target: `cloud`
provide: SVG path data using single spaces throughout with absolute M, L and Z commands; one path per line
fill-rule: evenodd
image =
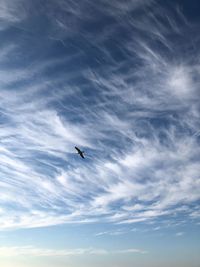
M 22 2 L 12 3 L 2 1 L 5 7 L 1 14 L 2 20 L 25 26 L 34 34 L 15 32 L 15 44 L 9 39 L 8 28 L 2 29 L 1 34 L 8 34 L 0 54 L 0 80 L 1 84 L 0 101 L 0 121 L 1 125 L 0 138 L 0 176 L 1 229 L 39 227 L 67 223 L 85 223 L 101 221 L 119 224 L 128 224 L 166 219 L 175 220 L 182 213 L 188 220 L 198 218 L 198 213 L 200 193 L 199 188 L 199 154 L 199 84 L 198 40 L 194 37 L 191 43 L 187 37 L 196 26 L 189 24 L 180 11 L 175 15 L 169 10 L 164 10 L 154 1 L 132 1 L 123 3 L 116 1 L 109 2 L 101 1 L 95 7 L 91 0 L 79 5 L 68 1 L 49 1 L 49 5 L 42 5 L 39 14 L 33 4 L 28 3 L 34 10 L 32 17 L 28 16 L 29 8 L 25 8 L 25 14 L 18 18 L 17 11 Z M 86 150 L 86 161 L 79 160 L 74 149 L 75 144 Z M 44 23 L 42 29 L 38 28 L 37 20 L 41 19 L 41 14 L 52 23 Z M 100 34 L 95 39 L 92 26 L 94 22 Z M 193 53 L 184 53 L 189 50 L 193 46 Z M 142 8 L 144 4 L 146 8 L 145 14 Z M 22 24 L 25 17 L 28 23 Z M 41 39 L 37 37 L 42 30 Z M 112 236 L 118 232 L 109 232 Z
M 50 249 L 38 248 L 31 246 L 23 246 L 19 247 L 0 247 L 0 256 L 5 257 L 29 256 L 34 257 L 61 257 L 61 256 L 65 257 L 72 256 L 91 255 L 100 255 L 113 254 L 136 253 L 143 254 L 148 252 L 139 249 L 135 249 L 117 250 L 111 250 L 90 248 L 67 249 L 62 249 L 58 250 Z
M 1 8 L 0 15 L 0 19 L 1 23 L 0 30 L 3 30 L 8 27 L 17 24 L 15 23 L 19 23 L 26 18 L 28 9 L 26 1 L 22 0 L 17 0 L 14 2 L 11 0 L 1 0 L 0 2 Z
M 103 235 L 117 236 L 122 235 L 128 233 L 128 231 L 124 229 L 117 229 L 119 230 L 111 231 L 107 231 L 96 233 L 95 236 L 105 236 Z
M 184 235 L 184 232 L 180 232 L 176 233 L 176 236 L 179 237 Z

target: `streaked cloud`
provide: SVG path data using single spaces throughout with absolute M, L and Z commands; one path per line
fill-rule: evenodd
M 134 253 L 143 254 L 148 252 L 143 250 L 137 249 L 132 249 L 134 248 L 123 250 L 111 250 L 90 248 L 85 248 L 71 249 L 65 250 L 67 249 L 59 250 L 38 248 L 36 248 L 32 246 L 24 246 L 20 247 L 0 247 L 0 256 L 7 257 L 27 256 L 42 257 L 63 257 L 74 256 L 89 255 L 98 255 L 115 254 L 119 254 L 130 253 L 130 254 Z
M 38 227 L 68 223 L 109 222 L 119 224 L 130 224 L 168 218 L 175 221 L 177 216 L 184 214 L 187 220 L 198 219 L 199 215 L 200 183 L 199 179 L 200 167 L 199 131 L 200 127 L 199 90 L 199 83 L 198 38 L 193 38 L 191 42 L 185 33 L 197 32 L 195 25 L 190 24 L 179 9 L 171 10 L 164 10 L 154 1 L 112 1 L 108 3 L 102 0 L 97 5 L 90 1 L 78 4 L 69 1 L 51 1 L 47 4 L 41 3 L 39 11 L 33 3 L 20 1 L 2 1 L 3 8 L 0 13 L 0 17 L 6 26 L 2 28 L 1 34 L 6 34 L 15 26 L 16 43 L 8 36 L 0 54 L 0 120 L 1 124 L 0 139 L 0 177 L 1 229 Z M 75 154 L 74 145 L 81 146 L 86 152 L 86 161 L 81 161 Z M 37 25 L 36 19 L 46 19 L 49 23 L 43 25 L 42 48 L 38 36 L 41 29 Z M 100 33 L 94 38 L 92 27 L 94 21 Z M 56 45 L 63 51 L 61 55 L 54 50 Z M 185 53 L 191 46 L 193 53 Z M 105 232 L 111 236 L 117 232 Z M 145 4 L 146 12 L 135 12 L 143 10 Z M 35 12 L 29 14 L 30 8 Z M 105 24 L 99 23 L 100 18 Z M 30 47 L 25 52 L 24 47 Z M 131 16 L 132 11 L 136 16 Z

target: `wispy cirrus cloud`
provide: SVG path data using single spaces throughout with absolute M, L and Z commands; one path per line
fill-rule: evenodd
M 127 233 L 128 231 L 124 229 L 118 229 L 113 231 L 109 231 L 99 232 L 94 235 L 97 236 L 105 236 L 103 235 L 117 236 L 122 235 Z
M 16 39 L 16 43 L 2 49 L 0 55 L 0 78 L 1 86 L 0 99 L 1 129 L 0 133 L 1 215 L 0 228 L 18 228 L 37 227 L 67 223 L 83 223 L 101 221 L 123 224 L 139 222 L 146 222 L 167 217 L 176 220 L 176 215 L 181 214 L 189 218 L 198 218 L 196 210 L 199 206 L 200 193 L 199 188 L 200 158 L 199 143 L 199 83 L 198 38 L 189 43 L 186 34 L 196 30 L 195 25 L 189 24 L 178 8 L 178 20 L 170 10 L 166 12 L 153 1 L 133 1 L 124 4 L 118 1 L 105 2 L 101 1 L 96 6 L 89 0 L 85 6 L 75 4 L 70 1 L 50 1 L 48 6 L 43 5 L 37 16 L 41 19 L 40 14 L 52 22 L 44 26 L 44 47 L 39 45 L 37 38 L 38 29 L 34 13 L 26 25 L 28 32 L 16 32 L 24 37 Z M 1 17 L 18 24 L 18 19 L 15 12 L 19 6 L 10 2 Z M 80 161 L 75 154 L 74 144 L 86 149 L 86 161 Z M 100 34 L 95 39 L 92 28 L 93 21 L 98 25 Z M 34 54 L 28 50 L 25 56 L 23 48 L 34 48 Z M 54 50 L 59 44 L 64 56 Z M 193 46 L 193 54 L 184 54 Z M 4 34 L 11 29 L 9 27 L 2 30 Z M 106 25 L 98 22 L 105 19 Z M 145 4 L 145 14 L 141 11 Z M 123 17 L 128 16 L 125 24 Z M 131 16 L 132 11 L 136 16 Z
M 131 248 L 132 249 L 118 250 L 112 250 L 89 248 L 68 249 L 62 249 L 58 250 L 50 249 L 37 248 L 32 246 L 23 246 L 21 247 L 0 247 L 0 256 L 7 257 L 25 256 L 44 257 L 58 257 L 62 256 L 65 257 L 72 256 L 91 255 L 97 255 L 118 254 L 122 254 L 126 253 L 127 254 L 134 253 L 143 254 L 147 253 L 147 251 Z

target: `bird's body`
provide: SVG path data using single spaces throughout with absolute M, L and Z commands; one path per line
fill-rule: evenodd
M 84 158 L 84 154 L 83 156 L 84 151 L 82 151 L 77 147 L 75 145 L 75 148 L 80 156 L 83 158 Z

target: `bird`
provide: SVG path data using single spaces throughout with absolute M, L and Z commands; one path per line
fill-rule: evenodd
M 83 158 L 85 158 L 83 154 L 84 152 L 85 151 L 81 151 L 78 147 L 75 146 L 75 148 L 80 156 Z

